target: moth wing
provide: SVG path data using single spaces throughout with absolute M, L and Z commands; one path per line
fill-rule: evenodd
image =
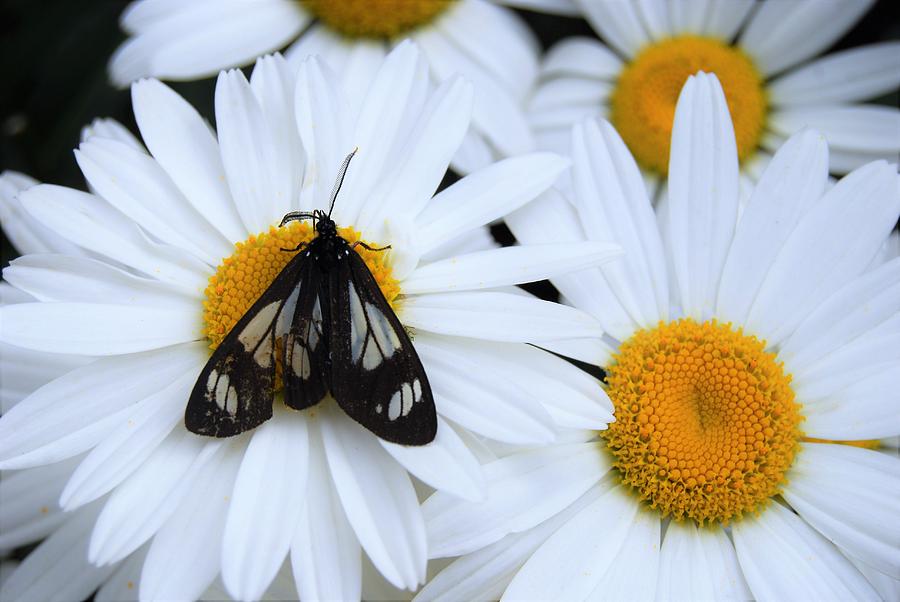
M 328 372 L 327 367 L 330 359 L 329 340 L 329 301 L 328 280 L 314 260 L 305 257 L 305 264 L 301 273 L 302 289 L 299 294 L 289 329 L 284 338 L 283 369 L 285 404 L 294 409 L 303 410 L 319 403 L 327 395 Z
M 405 445 L 423 445 L 431 442 L 436 435 L 437 419 L 432 393 L 424 368 L 405 330 L 383 295 L 375 279 L 360 256 L 354 251 L 330 276 L 332 308 L 330 321 L 332 358 L 332 395 L 347 414 L 382 439 Z
M 229 437 L 254 428 L 272 416 L 277 356 L 277 342 L 289 326 L 286 316 L 293 316 L 301 285 L 302 257 L 294 257 L 220 343 L 201 372 L 189 398 L 185 413 L 185 427 L 196 434 L 218 437 Z

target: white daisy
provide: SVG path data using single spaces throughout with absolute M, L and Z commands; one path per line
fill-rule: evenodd
M 831 171 L 841 175 L 880 157 L 895 161 L 900 149 L 900 112 L 897 108 L 863 103 L 900 86 L 900 41 L 878 43 L 818 57 L 860 19 L 874 0 L 802 0 L 758 2 L 751 0 L 664 0 L 633 2 L 576 0 L 590 24 L 608 45 L 586 37 L 565 39 L 549 51 L 542 65 L 539 84 L 529 102 L 529 116 L 539 147 L 562 153 L 570 149 L 570 127 L 586 117 L 599 116 L 611 121 L 636 159 L 652 190 L 665 179 L 675 104 L 686 77 L 700 70 L 716 74 L 724 89 L 736 132 L 738 155 L 748 184 L 759 177 L 761 170 L 789 135 L 805 127 L 815 128 L 828 139 Z
M 66 512 L 98 512 L 61 539 L 69 547 L 83 546 L 92 564 L 142 566 L 139 588 L 143 599 L 197 598 L 220 572 L 226 589 L 237 599 L 259 599 L 288 554 L 301 598 L 359 598 L 361 548 L 393 585 L 412 590 L 424 579 L 426 558 L 424 525 L 408 471 L 430 486 L 473 500 L 482 495 L 480 464 L 468 447 L 473 433 L 508 443 L 536 444 L 554 439 L 556 425 L 587 422 L 600 429 L 612 418 L 593 381 L 566 362 L 524 343 L 565 350 L 589 360 L 600 355 L 598 322 L 580 311 L 498 289 L 594 265 L 621 253 L 615 244 L 586 242 L 486 250 L 456 256 L 454 249 L 477 246 L 482 225 L 524 205 L 551 185 L 568 161 L 546 152 L 508 159 L 462 179 L 431 198 L 468 126 L 473 91 L 456 77 L 429 94 L 426 63 L 412 43 L 391 52 L 355 113 L 328 70 L 317 58 L 303 63 L 296 78 L 281 56 L 259 59 L 249 83 L 238 70 L 220 74 L 216 92 L 216 133 L 183 99 L 156 80 L 140 81 L 132 89 L 136 120 L 149 154 L 134 143 L 94 135 L 75 154 L 94 195 L 52 185 L 34 185 L 16 196 L 27 213 L 46 228 L 92 255 L 30 254 L 17 259 L 3 274 L 7 281 L 41 301 L 0 307 L 0 341 L 35 351 L 100 357 L 42 386 L 0 418 L 0 469 L 40 467 L 85 454 L 62 490 L 59 503 Z M 288 412 L 276 401 L 276 416 L 249 434 L 213 441 L 187 432 L 182 421 L 187 396 L 210 350 L 289 259 L 280 249 L 311 235 L 307 224 L 273 228 L 290 209 L 310 210 L 326 203 L 343 153 L 359 147 L 332 214 L 347 237 L 360 236 L 391 251 L 363 255 L 404 325 L 415 330 L 415 345 L 431 381 L 440 418 L 437 439 L 428 446 L 409 448 L 380 441 L 326 401 L 308 412 Z M 44 584 L 46 561 L 31 555 L 9 579 L 20 596 L 76 581 L 81 566 L 69 561 Z M 55 559 L 66 556 L 65 546 L 54 546 Z
M 425 587 L 417 599 L 628 599 L 875 599 L 896 599 L 900 567 L 900 458 L 842 443 L 900 435 L 896 382 L 900 347 L 900 257 L 872 266 L 900 214 L 900 181 L 894 167 L 879 160 L 853 172 L 827 191 L 827 144 L 820 134 L 807 130 L 795 135 L 775 154 L 738 221 L 738 160 L 725 98 L 715 77 L 701 73 L 689 79 L 676 108 L 668 184 L 670 191 L 668 219 L 659 228 L 638 168 L 611 124 L 588 121 L 573 129 L 573 204 L 552 193 L 507 218 L 516 236 L 526 243 L 604 238 L 618 241 L 627 252 L 623 261 L 577 275 L 552 279 L 566 300 L 598 317 L 617 349 L 604 366 L 617 420 L 598 438 L 588 431 L 581 440 L 508 455 L 484 466 L 489 495 L 484 502 L 455 501 L 438 492 L 423 504 L 432 556 L 464 555 Z
M 533 151 L 533 140 L 523 112 L 524 99 L 537 78 L 539 45 L 533 34 L 511 10 L 486 0 L 260 0 L 224 0 L 176 3 L 169 0 L 141 0 L 131 3 L 122 14 L 121 25 L 131 37 L 113 54 L 109 71 L 114 82 L 122 87 L 143 76 L 184 81 L 213 75 L 221 69 L 248 64 L 258 56 L 287 46 L 285 56 L 295 68 L 308 55 L 319 54 L 340 74 L 351 106 L 358 104 L 388 50 L 405 37 L 414 39 L 427 55 L 430 75 L 439 83 L 456 73 L 462 74 L 476 86 L 471 130 L 454 159 L 454 169 L 467 173 L 502 157 Z

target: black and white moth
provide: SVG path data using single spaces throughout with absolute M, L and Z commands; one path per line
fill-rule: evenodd
M 221 342 L 203 369 L 191 393 L 185 412 L 185 427 L 195 434 L 225 438 L 252 429 L 272 417 L 278 356 L 276 350 L 280 345 L 285 405 L 300 411 L 318 404 L 330 392 L 343 411 L 381 439 L 405 445 L 425 445 L 436 436 L 437 420 L 432 393 L 424 368 L 406 332 L 380 290 L 379 285 L 355 249 L 357 245 L 374 250 L 361 241 L 351 244 L 339 235 L 330 215 L 354 151 L 344 159 L 333 191 L 330 211 L 294 212 L 286 214 L 280 225 L 295 220 L 312 219 L 316 233 L 312 240 L 287 251 L 299 251 Z

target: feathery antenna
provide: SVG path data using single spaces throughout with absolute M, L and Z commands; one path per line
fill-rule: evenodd
M 330 206 L 328 216 L 330 218 L 336 199 L 342 185 L 350 162 L 358 150 L 358 146 L 344 159 L 339 170 L 335 184 L 331 195 Z

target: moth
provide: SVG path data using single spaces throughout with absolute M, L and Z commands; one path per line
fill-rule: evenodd
M 273 416 L 277 361 L 281 362 L 285 405 L 296 410 L 310 409 L 330 394 L 347 415 L 384 440 L 405 445 L 424 445 L 436 438 L 437 422 L 433 396 L 425 370 L 407 334 L 355 247 L 384 252 L 359 241 L 351 244 L 339 235 L 331 214 L 354 150 L 343 161 L 331 197 L 329 211 L 291 212 L 285 215 L 280 225 L 296 220 L 311 219 L 316 233 L 311 241 L 283 251 L 297 252 L 211 355 L 192 391 L 185 412 L 185 427 L 195 434 L 224 438 L 251 430 Z

